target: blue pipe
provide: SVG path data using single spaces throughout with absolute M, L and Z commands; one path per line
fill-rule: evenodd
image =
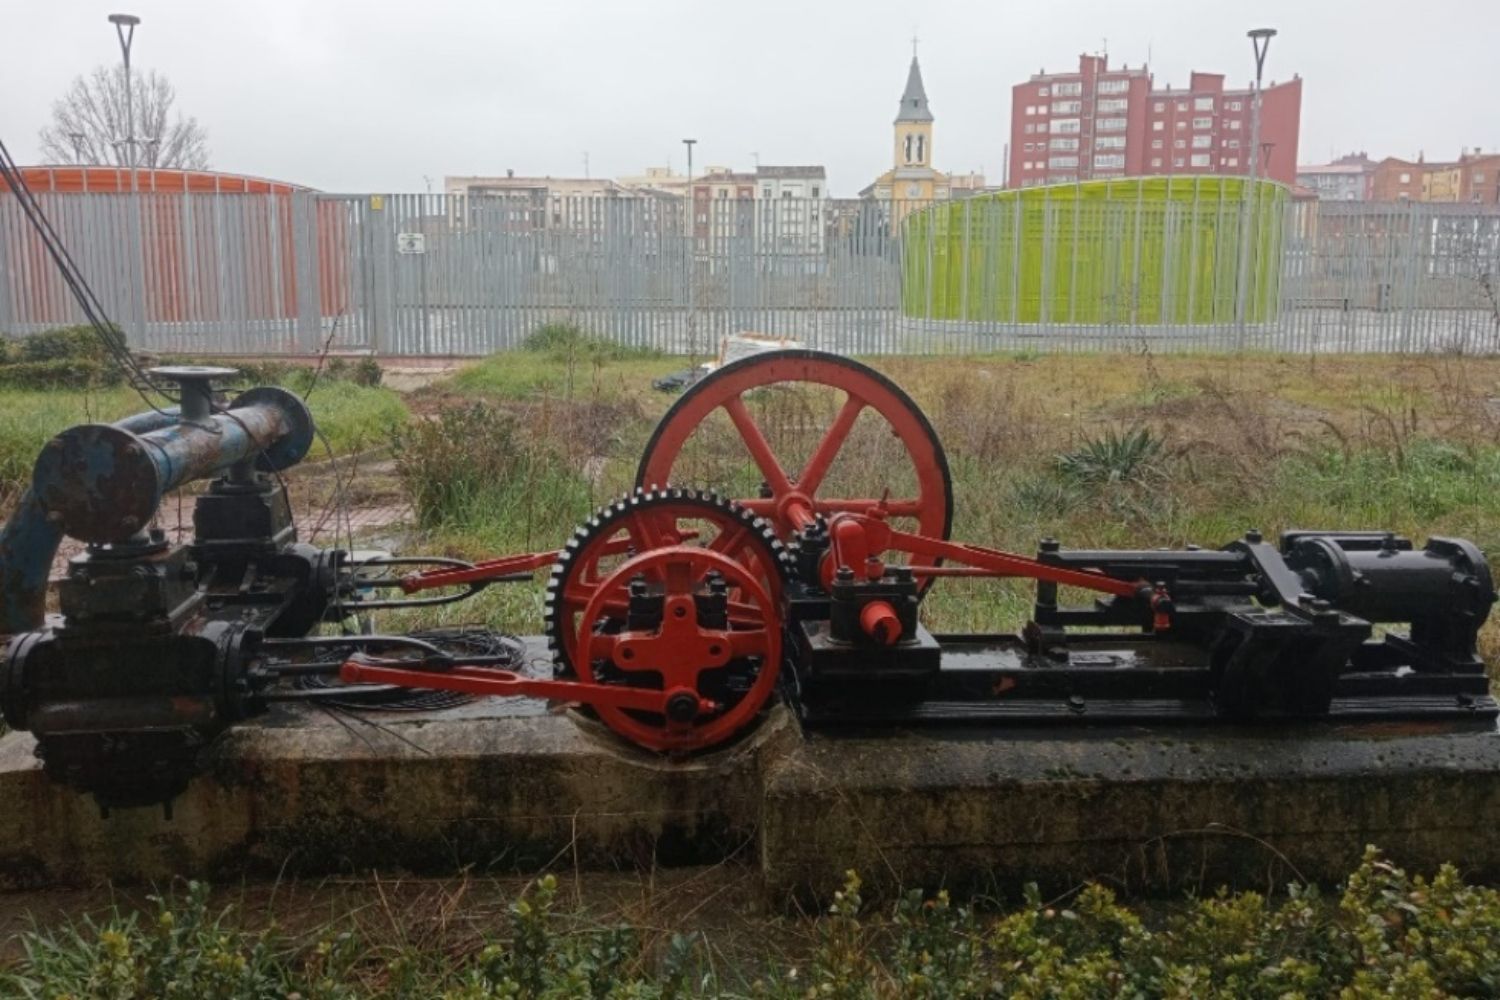
M 265 387 L 247 390 L 225 410 L 191 423 L 181 422 L 177 408 L 140 413 L 112 424 L 90 424 L 71 428 L 49 441 L 35 464 L 32 483 L 0 534 L 0 635 L 39 629 L 44 624 L 46 589 L 52 563 L 64 533 L 94 544 L 126 542 L 151 522 L 165 494 L 191 481 L 215 475 L 242 462 L 270 471 L 286 468 L 299 462 L 311 447 L 315 432 L 311 416 L 298 396 L 281 388 Z

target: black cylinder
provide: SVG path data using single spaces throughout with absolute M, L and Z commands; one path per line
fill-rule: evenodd
M 1493 602 L 1494 591 L 1487 564 L 1473 544 L 1457 540 L 1431 539 L 1423 550 L 1414 550 L 1393 535 L 1385 544 L 1343 545 L 1337 536 L 1305 535 L 1293 540 L 1285 561 L 1300 577 L 1306 591 L 1340 609 L 1372 622 L 1414 622 L 1462 610 L 1476 610 Z

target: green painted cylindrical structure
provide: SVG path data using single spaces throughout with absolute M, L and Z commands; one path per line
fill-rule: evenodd
M 1245 281 L 1245 321 L 1260 324 L 1277 318 L 1282 230 L 1289 190 L 1278 183 L 1231 176 L 1125 178 L 1010 190 L 942 203 L 909 214 L 899 223 L 903 241 L 902 310 L 907 317 L 994 323 L 1130 326 L 1206 325 L 1239 320 L 1239 287 Z M 1241 253 L 1249 254 L 1248 266 L 1241 267 Z

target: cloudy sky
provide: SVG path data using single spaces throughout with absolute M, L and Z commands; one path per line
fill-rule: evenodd
M 164 71 L 178 87 L 180 106 L 209 129 L 214 168 L 299 182 L 330 191 L 416 191 L 447 174 L 583 174 L 585 152 L 594 176 L 632 174 L 651 164 L 685 165 L 681 137 L 696 137 L 695 169 L 708 164 L 823 163 L 835 195 L 851 195 L 889 164 L 890 130 L 916 32 L 935 123 L 935 164 L 950 171 L 983 170 L 998 184 L 1008 130 L 1010 86 L 1034 72 L 1075 67 L 1078 53 L 1106 47 L 1114 64 L 1150 62 L 1158 83 L 1184 84 L 1191 69 L 1221 71 L 1241 83 L 1253 74 L 1246 28 L 1277 27 L 1266 79 L 1305 78 L 1301 162 L 1323 162 L 1335 151 L 1452 158 L 1463 146 L 1500 150 L 1499 0 L 1447 0 L 1437 17 L 1398 0 L 1063 0 L 714 2 L 665 0 L 469 0 L 250 0 L 0 0 L 0 136 L 22 164 L 39 160 L 37 132 L 73 76 L 119 56 L 108 12 L 124 9 L 140 16 L 134 65 Z

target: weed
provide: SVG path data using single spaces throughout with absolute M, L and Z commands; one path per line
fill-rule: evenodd
M 1087 440 L 1076 449 L 1058 455 L 1056 461 L 1057 470 L 1066 479 L 1085 486 L 1097 486 L 1102 484 L 1143 482 L 1158 471 L 1162 442 L 1148 427 L 1137 427 L 1122 434 L 1112 428 L 1101 436 Z

